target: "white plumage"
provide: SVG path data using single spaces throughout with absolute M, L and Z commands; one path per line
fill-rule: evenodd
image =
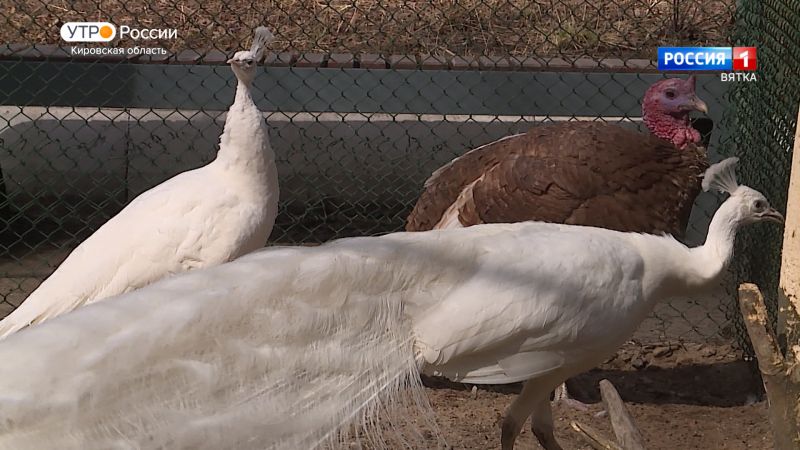
M 563 380 L 600 363 L 624 343 L 658 300 L 693 293 L 712 284 L 730 261 L 736 230 L 742 224 L 782 218 L 756 190 L 727 183 L 733 194 L 714 215 L 705 246 L 689 249 L 670 237 L 617 232 L 598 228 L 528 222 L 338 240 L 318 247 L 280 247 L 261 250 L 230 263 L 177 276 L 22 331 L 0 343 L 0 448 L 29 449 L 59 448 L 282 449 L 311 448 L 331 442 L 350 424 L 358 425 L 375 448 L 397 448 L 381 441 L 386 428 L 404 418 L 419 426 L 416 413 L 396 414 L 387 423 L 376 420 L 399 404 L 415 407 L 428 417 L 417 370 L 471 383 L 506 383 L 529 380 L 503 422 L 502 447 L 510 449 L 523 423 L 532 412 L 534 432 L 546 449 L 560 448 L 553 437 L 548 393 Z M 728 177 L 732 162 L 720 168 Z
M 173 274 L 224 263 L 264 246 L 275 221 L 279 193 L 274 154 L 269 144 L 267 128 L 250 92 L 256 65 L 272 35 L 264 26 L 256 30 L 251 50 L 239 52 L 229 61 L 238 80 L 235 99 L 228 112 L 216 159 L 204 167 L 182 173 L 140 195 L 75 249 L 57 269 L 20 306 L 0 323 L 0 338 L 34 323 L 38 323 L 93 302 L 131 291 Z

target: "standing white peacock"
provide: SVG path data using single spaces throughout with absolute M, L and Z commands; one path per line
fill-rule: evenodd
M 598 228 L 534 222 L 480 225 L 466 228 L 337 240 L 318 247 L 286 247 L 265 249 L 226 264 L 173 277 L 125 295 L 92 305 L 16 334 L 0 343 L 0 448 L 21 449 L 169 448 L 174 449 L 304 449 L 339 443 L 337 436 L 351 425 L 359 426 L 373 448 L 394 448 L 383 440 L 385 428 L 394 424 L 375 417 L 399 403 L 429 414 L 418 372 L 445 376 L 455 381 L 498 384 L 529 380 L 502 423 L 502 449 L 511 450 L 524 421 L 532 414 L 534 434 L 547 450 L 561 448 L 554 437 L 549 392 L 565 379 L 595 366 L 616 351 L 661 299 L 692 294 L 713 284 L 731 261 L 736 232 L 743 225 L 765 221 L 782 222 L 783 218 L 756 190 L 735 184 L 735 157 L 710 167 L 702 184 L 731 194 L 713 216 L 705 245 L 690 249 L 671 237 L 621 232 Z M 407 411 L 399 416 L 416 420 L 420 415 Z
M 267 44 L 274 37 L 266 27 L 258 27 L 250 51 L 239 51 L 228 61 L 238 81 L 234 102 L 228 111 L 216 159 L 203 167 L 182 173 L 141 194 L 76 248 L 56 270 L 14 311 L 0 322 L 0 337 L 4 337 L 32 324 L 36 324 L 90 303 L 131 291 L 173 274 L 224 263 L 264 246 L 272 229 L 277 213 L 279 190 L 274 154 L 268 139 L 268 131 L 262 114 L 253 101 L 251 91 L 257 65 Z

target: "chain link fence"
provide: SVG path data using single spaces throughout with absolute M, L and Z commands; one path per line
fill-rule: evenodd
M 790 171 L 800 95 L 800 1 L 748 0 L 739 5 L 734 42 L 743 45 L 746 41 L 758 45 L 759 80 L 754 83 L 736 83 L 730 91 L 730 108 L 726 111 L 723 124 L 732 137 L 723 151 L 739 156 L 743 182 L 756 187 L 775 205 L 782 210 L 786 205 Z M 774 321 L 777 313 L 777 299 L 783 229 L 760 225 L 744 230 L 737 243 L 735 269 L 737 281 L 753 281 L 761 288 Z M 749 357 L 753 355 L 738 309 L 734 308 L 730 316 L 736 328 L 736 336 Z
M 548 121 L 601 119 L 643 129 L 639 101 L 648 85 L 661 78 L 654 60 L 657 46 L 726 45 L 737 42 L 760 48 L 758 83 L 722 83 L 716 74 L 699 75 L 698 94 L 709 104 L 714 127 L 709 143 L 713 161 L 719 152 L 742 155 L 744 180 L 784 206 L 793 115 L 798 98 L 797 70 L 800 24 L 796 2 L 619 0 L 609 1 L 436 0 L 432 1 L 317 0 L 165 2 L 157 0 L 52 3 L 1 0 L 0 15 L 0 154 L 2 219 L 0 272 L 1 316 L 12 310 L 74 247 L 139 193 L 182 171 L 204 164 L 214 158 L 223 114 L 233 100 L 234 79 L 224 60 L 249 44 L 254 27 L 267 24 L 278 37 L 256 81 L 258 106 L 265 112 L 278 159 L 281 187 L 281 209 L 270 242 L 315 243 L 346 236 L 376 234 L 400 230 L 426 178 L 438 167 L 469 149 Z M 639 340 L 714 342 L 743 336 L 730 295 L 681 300 L 660 306 L 637 334 Z M 122 36 L 107 44 L 67 44 L 59 38 L 59 26 L 68 21 L 106 21 L 131 28 L 177 30 L 149 41 Z M 775 281 L 779 231 L 762 227 L 748 233 L 737 258 L 740 276 Z M 696 204 L 686 241 L 700 244 L 719 199 L 703 194 Z M 119 54 L 98 56 L 85 48 L 123 49 Z

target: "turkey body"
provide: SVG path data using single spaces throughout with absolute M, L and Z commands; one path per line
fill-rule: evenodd
M 599 122 L 563 122 L 534 127 L 526 133 L 507 137 L 470 151 L 439 169 L 429 178 L 419 199 L 407 220 L 406 231 L 422 231 L 430 229 L 532 220 L 599 227 L 620 231 L 668 233 L 678 237 L 684 234 L 695 198 L 700 193 L 700 176 L 708 166 L 705 148 L 691 144 L 682 149 L 653 135 L 641 133 L 618 125 Z

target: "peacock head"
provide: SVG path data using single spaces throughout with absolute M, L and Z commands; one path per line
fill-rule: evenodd
M 256 28 L 254 39 L 250 50 L 236 52 L 233 57 L 227 61 L 238 79 L 248 84 L 252 83 L 255 76 L 255 67 L 262 57 L 266 46 L 274 37 L 272 33 L 264 26 Z
M 642 110 L 645 123 L 653 134 L 672 143 L 681 148 L 691 143 L 698 143 L 701 139 L 700 133 L 691 127 L 689 115 L 693 110 L 708 114 L 707 104 L 697 96 L 695 90 L 696 80 L 693 75 L 687 79 L 673 78 L 661 80 L 650 86 L 644 95 Z
M 705 192 L 713 189 L 721 192 L 730 194 L 730 198 L 725 202 L 730 204 L 733 220 L 737 223 L 742 225 L 760 222 L 772 222 L 781 224 L 785 221 L 783 215 L 772 207 L 764 195 L 755 189 L 737 183 L 735 172 L 735 168 L 739 158 L 731 157 L 709 167 L 703 177 L 702 186 Z

